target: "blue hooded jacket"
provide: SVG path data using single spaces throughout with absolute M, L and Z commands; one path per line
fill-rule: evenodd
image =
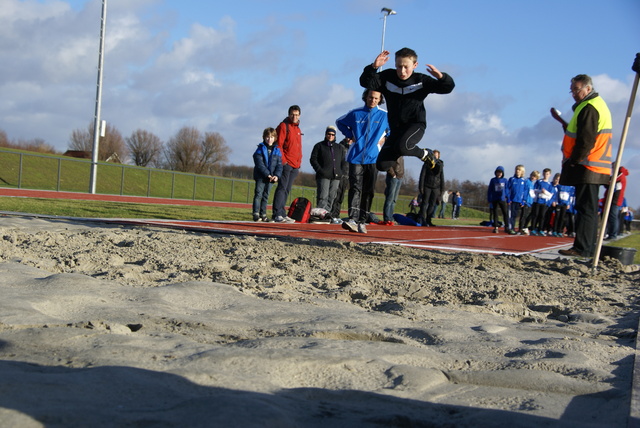
M 504 169 L 502 166 L 498 166 L 495 171 L 496 172 L 500 171 L 503 174 L 500 178 L 496 176 L 491 179 L 488 187 L 487 194 L 487 199 L 489 203 L 499 201 L 507 201 L 507 191 L 506 193 L 507 181 L 504 177 Z

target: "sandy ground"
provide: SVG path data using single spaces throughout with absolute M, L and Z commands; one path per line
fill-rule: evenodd
M 145 228 L 117 227 L 2 216 L 0 232 L 0 427 L 35 427 L 115 426 L 130 427 L 467 427 L 490 426 L 537 427 L 624 427 L 628 419 L 637 324 L 638 266 L 624 267 L 614 260 L 603 261 L 593 276 L 588 265 L 569 259 L 543 260 L 528 256 L 489 256 L 337 242 L 229 237 Z

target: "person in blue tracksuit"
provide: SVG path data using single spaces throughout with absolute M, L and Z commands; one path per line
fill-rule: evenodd
M 531 212 L 532 206 L 534 202 L 536 194 L 535 189 L 535 184 L 540 177 L 539 171 L 535 170 L 530 173 L 529 178 L 525 180 L 522 203 L 519 222 L 519 233 L 522 235 L 529 235 L 529 231 L 528 227 L 530 222 L 532 221 Z
M 499 230 L 498 213 L 498 208 L 502 212 L 505 230 L 508 234 L 513 232 L 509 229 L 508 221 L 507 206 L 507 194 L 506 190 L 507 184 L 507 180 L 504 176 L 504 167 L 498 166 L 494 173 L 494 177 L 490 180 L 487 191 L 487 200 L 492 208 L 492 216 L 494 228 L 493 232 L 497 234 Z
M 514 176 L 507 181 L 506 198 L 507 196 L 507 204 L 509 212 L 508 229 L 515 234 L 516 222 L 519 218 L 521 209 L 523 204 L 526 180 L 524 177 L 525 171 L 525 167 L 522 165 L 517 165 L 514 172 Z
M 387 112 L 378 107 L 386 101 L 380 92 L 367 89 L 363 93 L 364 106 L 350 111 L 336 120 L 337 127 L 348 140 L 352 142 L 347 155 L 347 161 L 349 165 L 348 221 L 342 223 L 343 228 L 352 232 L 367 233 L 365 225 L 372 204 L 377 174 L 376 163 L 380 150 L 389 132 L 389 123 L 387 117 Z
M 564 231 L 567 218 L 567 213 L 571 205 L 571 201 L 575 194 L 575 188 L 571 186 L 559 184 L 560 174 L 556 174 L 554 181 L 559 183 L 555 185 L 556 190 L 555 199 L 555 214 L 552 236 L 560 237 L 564 236 Z
M 271 188 L 274 183 L 278 182 L 283 170 L 281 150 L 274 144 L 277 138 L 277 134 L 275 128 L 266 128 L 263 132 L 263 142 L 260 143 L 253 155 L 254 165 L 253 177 L 255 181 L 255 189 L 253 203 L 253 221 L 269 221 L 266 213 L 268 200 Z
M 555 193 L 555 188 L 550 180 L 551 173 L 551 169 L 545 168 L 541 179 L 537 181 L 535 186 L 536 196 L 532 208 L 532 226 L 531 235 L 545 236 L 544 225 L 547 211 L 553 200 Z

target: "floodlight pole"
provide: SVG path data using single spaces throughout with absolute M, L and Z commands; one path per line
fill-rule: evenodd
M 383 20 L 382 42 L 381 47 L 381 52 L 385 51 L 384 50 L 385 39 L 386 27 L 386 20 L 389 15 L 395 15 L 396 13 L 397 12 L 389 8 L 382 8 L 380 12 L 384 13 Z
M 95 110 L 93 143 L 92 154 L 92 161 L 90 179 L 90 194 L 96 194 L 96 184 L 99 144 L 99 140 L 101 132 L 101 110 L 102 88 L 104 57 L 104 44 L 106 24 L 107 0 L 102 0 L 102 11 L 100 37 L 99 59 Z

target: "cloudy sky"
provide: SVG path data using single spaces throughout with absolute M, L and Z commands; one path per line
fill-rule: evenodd
M 183 0 L 108 0 L 102 116 L 126 137 L 138 128 L 148 130 L 166 141 L 185 125 L 222 133 L 231 149 L 230 163 L 250 166 L 252 153 L 265 127 L 278 125 L 292 104 L 301 105 L 305 152 L 304 171 L 311 171 L 308 159 L 312 145 L 323 138 L 324 128 L 350 109 L 361 106 L 358 76 L 380 51 L 382 39 L 382 6 L 398 11 L 387 19 L 385 48 L 393 52 L 407 45 L 419 53 L 419 72 L 428 62 L 451 74 L 457 87 L 450 95 L 432 95 L 426 99 L 429 126 L 421 145 L 442 150 L 446 178 L 489 182 L 497 165 L 503 165 L 510 176 L 515 164 L 523 163 L 527 169 L 560 168 L 562 129 L 549 115 L 549 107 L 557 107 L 567 119 L 571 116 L 570 78 L 579 73 L 591 74 L 597 90 L 608 103 L 614 117 L 614 146 L 618 148 L 634 79 L 631 64 L 640 47 L 639 0 L 542 0 L 536 1 L 476 0 L 329 0 L 320 2 L 265 0 L 210 1 Z M 102 0 L 0 0 L 0 127 L 12 140 L 41 138 L 61 151 L 66 149 L 73 129 L 85 129 L 94 117 Z M 621 163 L 630 170 L 628 197 L 631 206 L 640 207 L 640 147 L 640 106 L 635 106 Z M 415 178 L 419 174 L 420 162 L 410 161 L 407 168 Z

